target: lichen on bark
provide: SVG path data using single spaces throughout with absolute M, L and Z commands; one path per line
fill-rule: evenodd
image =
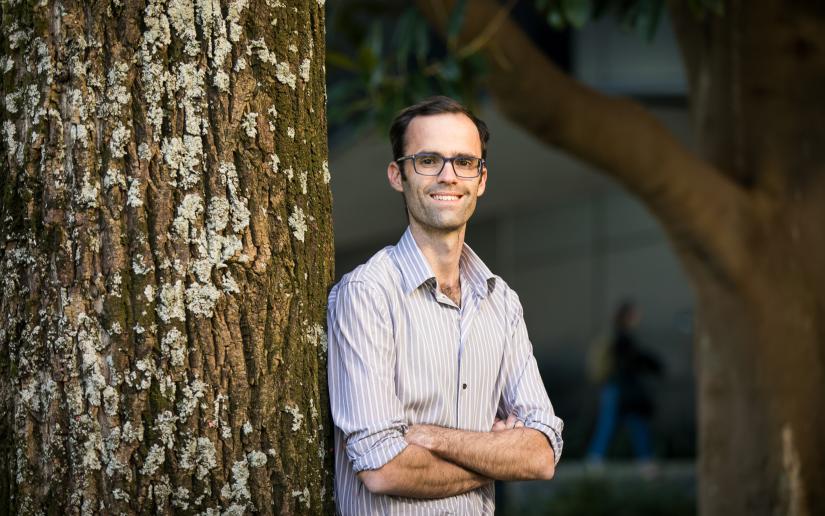
M 60 2 L 5 2 L 0 10 L 2 95 L 0 158 L 0 263 L 2 282 L 0 337 L 0 434 L 7 445 L 0 453 L 0 505 L 20 514 L 69 512 L 230 514 L 247 512 L 312 513 L 329 511 L 331 501 L 324 353 L 320 346 L 326 295 L 332 276 L 331 200 L 328 183 L 323 56 L 325 15 L 318 2 L 176 0 L 120 1 L 108 3 Z M 287 219 L 298 210 L 305 214 L 306 237 L 296 239 Z M 272 168 L 272 156 L 300 174 L 292 179 Z

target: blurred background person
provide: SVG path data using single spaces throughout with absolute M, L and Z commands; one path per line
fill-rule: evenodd
M 662 364 L 655 355 L 639 346 L 634 331 L 640 320 L 640 313 L 633 300 L 624 300 L 615 311 L 612 335 L 606 345 L 596 351 L 596 373 L 604 378 L 595 429 L 588 450 L 587 459 L 590 465 L 601 465 L 617 428 L 621 422 L 628 429 L 636 458 L 645 470 L 652 474 L 655 470 L 650 429 L 650 421 L 655 411 L 655 405 L 646 383 L 646 377 L 662 374 Z

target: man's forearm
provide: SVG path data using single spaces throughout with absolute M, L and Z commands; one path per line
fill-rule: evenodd
M 419 498 L 443 498 L 468 492 L 488 484 L 491 480 L 475 472 L 448 461 L 417 445 L 410 444 L 398 455 L 378 470 L 360 472 L 359 477 L 371 492 L 379 494 Z
M 554 470 L 554 456 L 553 451 L 545 435 L 536 430 L 527 428 L 517 428 L 493 432 L 470 432 L 429 425 L 416 425 L 411 427 L 405 437 L 408 442 L 416 444 L 432 452 L 442 458 L 476 472 L 486 477 L 498 480 L 524 480 L 553 478 Z

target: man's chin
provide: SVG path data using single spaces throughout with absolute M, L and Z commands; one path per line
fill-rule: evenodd
M 461 223 L 450 221 L 437 221 L 439 222 L 427 223 L 420 223 L 418 224 L 424 231 L 436 234 L 447 234 L 456 232 L 461 230 L 465 227 L 466 223 Z

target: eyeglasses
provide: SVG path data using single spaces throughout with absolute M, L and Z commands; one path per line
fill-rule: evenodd
M 481 174 L 482 167 L 486 162 L 484 159 L 470 156 L 456 156 L 451 158 L 447 158 L 436 153 L 419 153 L 397 159 L 396 162 L 400 163 L 406 160 L 412 160 L 414 171 L 420 175 L 429 176 L 438 176 L 442 171 L 446 163 L 451 163 L 454 172 L 457 177 L 465 179 L 469 179 L 477 177 Z

